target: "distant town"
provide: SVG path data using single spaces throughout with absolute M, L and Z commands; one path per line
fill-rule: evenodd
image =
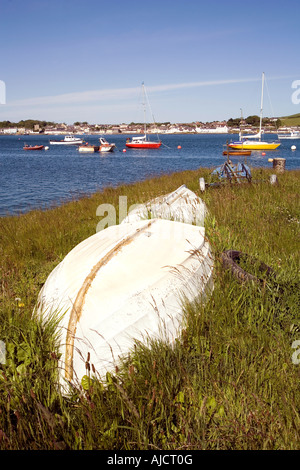
M 64 123 L 58 123 L 28 119 L 14 124 L 9 121 L 0 122 L 0 135 L 36 135 L 83 134 L 93 135 L 114 134 L 144 134 L 144 124 L 140 123 L 120 124 L 90 124 L 87 122 L 75 122 L 71 125 Z M 172 123 L 168 122 L 151 124 L 147 125 L 147 132 L 154 134 L 207 134 L 212 133 L 217 134 L 224 133 L 239 133 L 241 128 L 247 133 L 257 132 L 259 124 L 259 116 L 250 116 L 243 120 L 238 118 L 225 121 L 216 121 L 203 123 L 198 121 L 189 123 Z M 263 124 L 264 132 L 269 133 L 276 133 L 280 130 L 287 130 L 280 118 L 263 118 Z M 300 126 L 294 126 L 293 129 L 299 130 Z

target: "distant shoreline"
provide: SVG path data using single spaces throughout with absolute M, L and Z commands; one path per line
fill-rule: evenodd
M 39 132 L 17 133 L 0 132 L 0 137 L 3 136 L 47 136 L 52 137 L 68 135 L 72 135 L 83 136 L 83 135 L 90 136 L 100 136 L 104 135 L 109 136 L 119 136 L 138 135 L 143 134 L 139 132 L 121 132 L 123 133 L 115 132 L 114 133 L 108 132 L 92 132 L 88 133 L 82 132 L 73 132 L 75 133 L 65 132 L 49 133 Z M 212 130 L 206 130 L 208 131 L 198 132 L 160 132 L 159 135 L 238 135 L 240 131 L 235 130 L 228 132 L 215 132 Z M 277 135 L 279 133 L 276 131 L 268 131 L 263 134 Z M 154 135 L 157 133 L 150 133 L 149 131 L 149 135 Z M 254 133 L 257 131 L 253 130 L 254 131 L 250 131 Z
M 75 134 L 83 134 L 87 135 L 100 134 L 139 134 L 144 133 L 144 123 L 139 122 L 123 123 L 112 123 L 102 124 L 75 121 L 73 124 L 69 124 L 35 119 L 25 119 L 18 122 L 12 122 L 8 120 L 0 121 L 0 135 L 5 134 L 25 134 L 29 133 L 35 135 L 42 133 L 46 135 Z M 255 115 L 243 119 L 237 118 L 224 120 L 181 122 L 146 122 L 147 133 L 152 134 L 178 134 L 186 133 L 190 134 L 207 133 L 225 133 L 234 134 L 239 133 L 241 125 L 244 133 L 257 133 L 259 129 L 259 117 Z M 293 114 L 295 115 L 270 118 L 266 116 L 262 118 L 262 125 L 265 133 L 276 133 L 280 131 L 300 130 L 300 114 Z

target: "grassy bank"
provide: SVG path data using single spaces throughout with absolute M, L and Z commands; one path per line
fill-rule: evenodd
M 257 169 L 253 173 L 255 183 L 236 186 L 224 185 L 218 188 L 208 188 L 201 196 L 210 210 L 206 222 L 206 232 L 215 255 L 215 290 L 205 307 L 196 303 L 185 306 L 185 330 L 173 347 L 154 341 L 149 345 L 138 344 L 131 356 L 115 374 L 108 376 L 106 386 L 95 380 L 87 380 L 82 391 L 64 399 L 57 391 L 57 343 L 54 320 L 43 326 L 32 318 L 32 311 L 39 291 L 51 271 L 75 245 L 95 232 L 99 218 L 95 212 L 101 203 L 112 204 L 117 210 L 120 196 L 127 196 L 128 206 L 171 191 L 184 184 L 199 194 L 199 177 L 203 175 L 208 182 L 210 171 L 202 169 L 160 177 L 132 185 L 106 189 L 102 192 L 47 211 L 33 211 L 25 215 L 0 219 L 1 290 L 0 323 L 0 339 L 6 344 L 6 361 L 0 368 L 0 449 L 183 449 L 300 449 L 300 364 L 291 357 L 296 350 L 291 348 L 293 341 L 300 340 L 299 257 L 299 196 L 300 192 L 299 171 L 286 172 L 278 176 L 279 186 L 269 185 L 270 171 Z M 220 254 L 227 249 L 241 250 L 265 262 L 276 272 L 276 280 L 267 279 L 260 285 L 252 282 L 241 284 L 220 264 Z
M 280 118 L 281 121 L 283 125 L 288 126 L 299 126 L 300 124 L 300 114 L 295 114 L 293 115 L 287 116 Z

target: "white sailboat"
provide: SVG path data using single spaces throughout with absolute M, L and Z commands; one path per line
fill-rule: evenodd
M 289 133 L 278 133 L 278 137 L 280 140 L 287 139 L 293 140 L 296 139 L 300 139 L 300 132 L 298 131 L 291 130 Z
M 143 100 L 144 113 L 144 136 L 132 137 L 131 141 L 129 138 L 126 141 L 126 147 L 130 148 L 147 149 L 156 149 L 160 147 L 162 143 L 160 140 L 156 141 L 150 141 L 147 134 L 146 127 L 146 93 L 144 83 L 143 81 L 142 86 L 144 101 Z
M 233 149 L 258 150 L 273 150 L 277 148 L 281 145 L 280 142 L 275 142 L 277 141 L 271 142 L 262 140 L 262 136 L 263 132 L 262 127 L 263 103 L 264 80 L 265 76 L 263 71 L 262 78 L 262 88 L 261 97 L 260 120 L 259 133 L 252 135 L 241 136 L 241 132 L 239 136 L 240 140 L 237 142 L 233 142 L 228 146 Z
M 51 140 L 48 142 L 52 145 L 80 145 L 84 143 L 84 140 L 81 138 L 71 135 L 66 135 L 63 140 Z

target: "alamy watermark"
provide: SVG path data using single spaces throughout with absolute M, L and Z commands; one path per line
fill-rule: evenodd
M 291 99 L 293 104 L 300 104 L 300 80 L 294 80 L 292 83 L 292 88 L 296 90 L 292 93 L 292 95 Z
M 100 231 L 107 227 L 117 225 L 117 211 L 115 207 L 111 204 L 106 203 L 98 206 L 96 212 L 96 216 L 103 217 L 99 223 L 98 223 L 96 228 L 96 232 Z M 127 217 L 128 213 L 132 212 L 134 209 L 139 208 L 139 204 L 135 204 L 129 207 L 128 211 L 127 196 L 119 196 L 119 209 L 118 214 L 119 224 Z
M 6 104 L 6 86 L 4 81 L 0 80 L 0 104 Z
M 195 203 L 186 204 L 185 202 L 176 204 L 176 207 L 172 207 L 168 201 L 152 202 L 144 204 L 133 204 L 128 209 L 127 196 L 119 196 L 119 205 L 117 210 L 115 206 L 111 204 L 103 204 L 99 205 L 96 211 L 96 216 L 102 217 L 96 227 L 96 232 L 99 232 L 108 227 L 115 226 L 115 230 L 122 230 L 123 224 L 126 223 L 140 222 L 158 218 L 159 219 L 170 220 L 176 222 L 185 222 L 178 225 L 174 231 L 170 224 L 160 224 L 159 230 L 155 231 L 156 235 L 164 239 L 169 238 L 178 240 L 189 236 L 191 232 L 191 225 L 201 227 L 204 235 L 204 216 L 205 208 Z

